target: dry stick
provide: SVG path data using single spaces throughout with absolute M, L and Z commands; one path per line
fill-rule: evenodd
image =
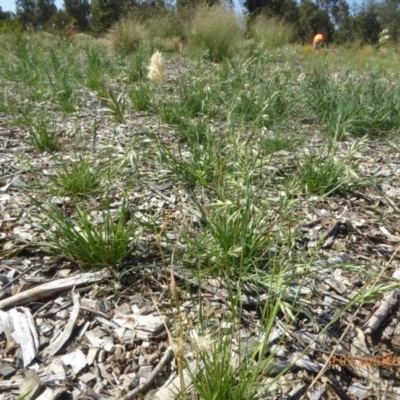
M 161 371 L 162 369 L 168 362 L 172 356 L 173 355 L 173 351 L 171 346 L 169 346 L 165 352 L 162 358 L 158 364 L 151 373 L 148 378 L 144 383 L 133 390 L 127 394 L 121 399 L 124 400 L 130 400 L 132 399 L 140 393 L 144 391 L 149 388 L 157 376 Z
M 321 369 L 320 371 L 311 383 L 304 395 L 302 396 L 300 400 L 304 400 L 305 396 L 312 388 L 320 377 L 323 375 L 331 357 L 335 355 L 336 351 L 336 350 L 346 334 L 352 325 L 352 323 L 359 311 L 362 305 L 362 303 L 361 303 L 355 312 L 352 319 L 343 333 L 339 339 L 338 343 L 336 345 L 330 354 L 324 365 Z M 400 249 L 400 245 L 399 245 L 388 262 L 389 265 L 393 259 L 396 255 L 399 249 Z M 376 278 L 374 284 L 378 281 L 384 270 L 381 270 L 381 271 L 377 278 Z

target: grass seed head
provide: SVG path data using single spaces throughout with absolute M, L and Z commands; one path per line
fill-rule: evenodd
M 151 59 L 148 69 L 149 70 L 148 77 L 150 80 L 161 84 L 162 83 L 164 82 L 164 61 L 162 55 L 159 51 L 155 51 L 152 56 Z

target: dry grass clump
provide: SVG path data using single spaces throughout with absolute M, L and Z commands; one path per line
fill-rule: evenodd
M 170 52 L 178 50 L 180 41 L 186 36 L 187 26 L 187 22 L 175 11 L 171 11 L 167 12 L 160 12 L 149 18 L 144 21 L 146 29 L 146 39 L 147 45 L 154 49 L 158 49 L 165 52 L 165 51 Z
M 233 9 L 222 5 L 216 5 L 211 7 L 204 5 L 200 5 L 194 12 L 193 18 L 189 35 L 189 40 L 191 49 L 197 50 L 207 55 L 209 59 L 215 62 L 219 62 L 235 53 L 243 36 L 243 31 L 240 27 L 239 19 Z
M 84 44 L 88 43 L 92 43 L 95 39 L 94 37 L 88 34 L 84 33 L 78 33 L 70 37 L 70 39 L 71 43 Z
M 133 14 L 127 17 L 122 19 L 112 26 L 105 36 L 107 46 L 113 53 L 118 52 L 127 53 L 135 51 L 140 46 L 144 46 L 152 50 L 159 49 L 170 52 L 177 51 L 179 47 L 179 43 L 185 35 L 185 23 L 175 11 L 168 12 L 157 12 L 153 15 L 142 15 L 141 17 Z
M 273 49 L 284 46 L 291 43 L 295 40 L 295 32 L 293 27 L 281 20 L 274 18 L 268 18 L 263 15 L 258 15 L 250 26 L 249 33 L 251 38 L 254 39 L 254 44 L 270 49 Z
M 106 43 L 109 50 L 114 53 L 120 52 L 126 54 L 135 51 L 145 39 L 146 31 L 144 23 L 132 16 L 130 16 L 119 21 L 112 26 L 106 34 L 105 37 Z

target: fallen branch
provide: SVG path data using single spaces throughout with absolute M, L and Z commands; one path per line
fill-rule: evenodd
M 15 306 L 22 305 L 31 302 L 38 301 L 51 296 L 71 289 L 75 286 L 77 287 L 102 281 L 111 277 L 111 273 L 110 269 L 104 269 L 104 270 L 77 275 L 55 280 L 41 285 L 7 298 L 0 301 L 0 309 Z

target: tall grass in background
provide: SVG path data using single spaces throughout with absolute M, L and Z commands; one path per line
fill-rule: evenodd
M 284 46 L 295 41 L 296 35 L 293 27 L 281 20 L 274 18 L 268 18 L 263 15 L 259 15 L 251 22 L 249 30 L 249 38 L 253 40 L 253 46 L 259 46 L 266 49 L 273 49 Z
M 184 19 L 183 15 L 174 10 L 167 12 L 160 12 L 153 14 L 144 22 L 146 29 L 146 43 L 151 51 L 158 50 L 162 52 L 173 52 L 179 50 L 179 44 L 187 35 L 188 24 L 190 23 L 190 19 Z
M 219 62 L 226 58 L 234 55 L 239 49 L 239 43 L 243 37 L 243 29 L 241 29 L 239 18 L 233 9 L 224 6 L 218 5 L 210 7 L 202 5 L 195 10 L 189 33 L 189 41 L 191 50 L 195 51 L 205 56 L 215 62 Z
M 140 48 L 146 47 L 147 51 L 159 50 L 165 52 L 173 52 L 179 50 L 179 42 L 186 36 L 187 24 L 189 22 L 183 20 L 179 14 L 175 11 L 165 12 L 156 12 L 146 15 L 138 15 L 133 13 L 123 18 L 114 24 L 108 31 L 105 36 L 106 42 L 112 53 L 128 54 L 133 52 Z
M 145 40 L 146 31 L 143 22 L 133 15 L 126 18 L 123 18 L 114 24 L 108 31 L 105 36 L 105 39 L 109 50 L 113 53 L 127 54 L 135 51 Z

